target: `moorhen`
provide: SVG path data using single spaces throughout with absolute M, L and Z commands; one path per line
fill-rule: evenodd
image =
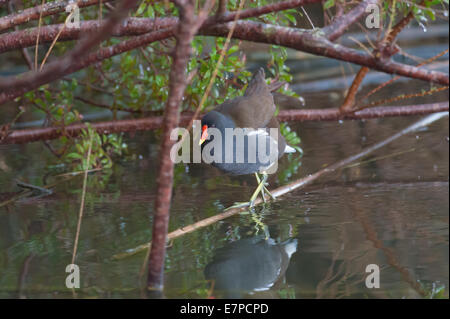
M 254 75 L 243 96 L 226 101 L 204 115 L 201 120 L 201 136 L 199 141 L 202 151 L 202 157 L 204 152 L 214 157 L 215 148 L 207 145 L 212 142 L 216 136 L 215 132 L 220 133 L 221 143 L 217 143 L 222 150 L 218 160 L 212 160 L 211 164 L 226 173 L 236 175 L 255 174 L 258 185 L 249 202 L 243 205 L 253 207 L 256 198 L 260 192 L 265 202 L 264 189 L 273 198 L 265 186 L 268 177 L 267 172 L 272 168 L 277 160 L 286 153 L 292 153 L 296 150 L 287 144 L 279 129 L 279 124 L 275 114 L 276 108 L 270 88 L 266 83 L 264 70 L 260 68 Z M 227 129 L 233 129 L 243 129 L 243 143 L 237 143 L 237 137 L 233 135 L 232 146 L 229 139 L 225 139 Z M 263 146 L 264 142 L 267 150 L 276 150 L 265 160 L 261 160 L 259 154 L 264 153 Z M 271 128 L 278 130 L 276 139 L 273 134 L 269 134 Z M 232 157 L 225 158 L 225 152 L 233 150 Z M 258 143 L 251 141 L 256 135 Z M 264 176 L 260 179 L 258 172 Z
M 206 279 L 214 282 L 214 291 L 219 294 L 224 294 L 224 298 L 242 298 L 245 292 L 254 292 L 267 290 L 281 282 L 288 268 L 291 256 L 297 251 L 297 239 L 290 239 L 280 244 L 276 243 L 274 239 L 270 238 L 266 239 L 262 236 L 242 239 L 230 243 L 215 251 L 212 261 L 205 268 L 204 273 Z

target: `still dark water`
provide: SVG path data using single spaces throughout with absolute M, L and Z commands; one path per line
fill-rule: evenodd
M 165 296 L 169 298 L 239 297 L 296 298 L 420 298 L 434 296 L 448 297 L 449 273 L 449 131 L 448 118 L 444 118 L 422 131 L 405 136 L 364 159 L 360 165 L 342 169 L 257 210 L 255 215 L 234 216 L 171 241 L 167 256 Z M 145 252 L 120 260 L 111 257 L 150 240 L 155 186 L 157 147 L 155 135 L 151 132 L 138 134 L 127 140 L 131 152 L 142 157 L 114 165 L 112 170 L 90 174 L 76 262 L 81 270 L 81 289 L 77 290 L 78 297 L 141 297 L 139 272 L 145 257 Z M 71 261 L 81 195 L 82 181 L 81 175 L 58 185 L 51 196 L 23 199 L 0 209 L 0 298 L 30 297 L 47 298 L 72 297 L 72 292 L 65 287 L 66 267 Z M 293 125 L 301 137 L 304 157 L 283 158 L 277 176 L 271 176 L 270 186 L 274 187 L 316 171 L 394 133 L 418 119 L 418 117 L 345 122 L 307 123 Z M 247 200 L 256 186 L 253 177 L 226 177 L 213 168 L 197 165 L 176 167 L 175 186 L 170 231 L 219 213 L 234 202 Z M 0 187 L 3 200 L 20 189 L 14 184 L 16 179 L 39 185 L 52 182 L 57 169 L 45 167 L 45 158 L 51 157 L 39 142 L 26 145 L 0 146 Z M 371 263 L 380 267 L 380 289 L 368 289 L 365 284 L 366 268 Z M 257 218 L 267 226 L 270 239 L 266 241 L 260 228 L 255 227 Z M 205 269 L 208 278 L 214 278 L 215 289 L 211 290 Z

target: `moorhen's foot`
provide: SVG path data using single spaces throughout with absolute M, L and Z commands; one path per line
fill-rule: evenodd
M 235 202 L 233 205 L 225 209 L 226 210 L 235 208 L 239 208 L 249 206 L 249 202 Z
M 268 195 L 270 196 L 272 200 L 275 200 L 276 199 L 266 187 L 264 185 L 264 188 L 263 188 Z M 267 183 L 266 185 L 268 185 Z
M 233 205 L 229 207 L 224 210 L 225 211 L 232 209 L 247 207 L 249 208 L 249 210 L 241 212 L 241 214 L 248 213 L 255 210 L 254 209 L 255 207 L 254 202 L 234 202 L 234 204 Z
M 260 193 L 264 202 L 265 204 L 266 202 L 265 193 L 266 193 L 270 196 L 272 200 L 275 200 L 275 198 L 270 192 L 267 188 L 266 185 L 268 185 L 267 181 L 268 175 L 265 173 L 261 174 L 263 175 L 262 180 L 256 172 L 255 176 L 258 183 L 258 186 L 251 197 L 249 202 L 236 202 L 231 206 L 225 209 L 226 210 L 236 208 L 248 207 L 252 209 L 255 205 L 254 204 L 256 199 Z

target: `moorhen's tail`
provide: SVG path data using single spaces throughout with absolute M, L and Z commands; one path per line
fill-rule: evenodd
M 260 95 L 264 95 L 271 94 L 270 90 L 268 86 L 265 81 L 265 73 L 263 68 L 260 68 L 254 75 L 249 84 L 244 94 L 244 96 L 248 96 L 256 94 Z

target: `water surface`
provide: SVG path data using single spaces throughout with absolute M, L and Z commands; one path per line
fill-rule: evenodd
M 168 247 L 165 295 L 170 298 L 200 298 L 211 296 L 290 298 L 335 298 L 350 297 L 373 298 L 413 298 L 426 297 L 441 286 L 448 298 L 449 262 L 448 230 L 449 192 L 448 178 L 449 172 L 448 119 L 443 119 L 420 132 L 403 137 L 365 159 L 359 165 L 342 169 L 257 210 L 255 215 L 237 215 L 174 240 Z M 113 255 L 147 242 L 150 238 L 155 187 L 157 148 L 154 132 L 147 132 L 129 138 L 130 151 L 141 155 L 141 159 L 118 163 L 109 171 L 90 174 L 76 263 L 80 266 L 82 287 L 77 294 L 84 297 L 141 297 L 139 272 L 146 253 L 116 261 L 111 259 Z M 65 267 L 71 260 L 80 203 L 82 177 L 76 177 L 57 186 L 52 195 L 35 198 L 25 198 L 0 209 L 0 297 L 37 297 L 41 298 L 72 297 L 72 292 L 65 287 Z M 392 134 L 417 118 L 392 118 L 380 120 L 293 124 L 302 138 L 303 158 L 292 156 L 281 161 L 278 175 L 270 178 L 270 186 L 275 187 L 309 174 Z M 252 176 L 236 177 L 225 176 L 213 168 L 201 165 L 177 165 L 170 226 L 173 230 L 219 213 L 234 202 L 248 199 L 256 185 Z M 54 170 L 46 168 L 42 159 L 50 155 L 38 142 L 26 145 L 1 146 L 0 160 L 3 172 L 0 181 L 3 199 L 20 189 L 14 184 L 16 179 L 39 185 L 52 181 Z M 226 253 L 244 271 L 252 270 L 264 274 L 261 263 L 266 266 L 268 279 L 255 291 L 248 286 L 240 291 L 211 291 L 203 270 L 225 249 L 231 245 Z M 233 245 L 243 251 L 253 251 L 248 247 L 266 235 L 270 236 L 270 245 L 262 245 L 260 256 L 264 261 L 248 265 L 239 258 L 246 254 L 232 253 Z M 377 264 L 380 268 L 380 289 L 367 289 L 365 283 L 367 264 Z M 297 243 L 295 252 L 283 259 L 283 243 L 295 239 Z M 255 221 L 255 217 L 268 227 L 267 235 Z

